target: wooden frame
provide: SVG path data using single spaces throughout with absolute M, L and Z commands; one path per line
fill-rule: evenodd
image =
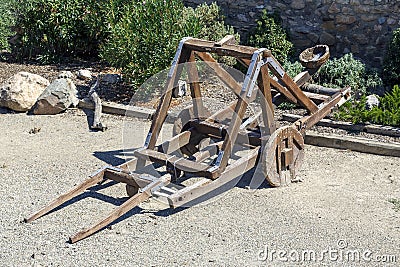
M 233 44 L 234 37 L 228 36 L 218 42 L 213 42 L 191 38 L 185 38 L 180 42 L 165 84 L 165 92 L 153 117 L 150 129 L 143 147 L 134 152 L 135 158 L 117 167 L 108 166 L 95 173 L 87 180 L 73 189 L 57 198 L 48 205 L 24 220 L 30 222 L 42 216 L 98 183 L 110 180 L 124 183 L 137 190 L 126 202 L 112 212 L 103 220 L 71 237 L 70 242 L 76 242 L 100 230 L 151 196 L 164 196 L 172 208 L 190 205 L 203 196 L 225 185 L 235 182 L 238 177 L 266 159 L 263 151 L 274 151 L 270 144 L 282 146 L 283 138 L 289 138 L 291 132 L 304 132 L 328 114 L 333 108 L 347 100 L 349 96 L 349 89 L 345 89 L 330 97 L 313 94 L 313 97 L 325 101 L 318 105 L 299 88 L 309 80 L 312 70 L 307 70 L 297 75 L 294 80 L 290 78 L 269 50 L 237 45 Z M 172 99 L 172 91 L 182 72 L 183 67 L 186 67 L 189 78 L 193 81 L 190 85 L 190 91 L 193 102 L 193 111 L 195 118 L 189 122 L 188 127 L 168 141 L 156 146 L 157 140 Z M 205 115 L 198 78 L 198 70 L 194 64 L 183 65 L 188 62 L 194 63 L 196 58 L 203 61 L 211 67 L 215 73 L 237 96 L 237 100 L 232 102 L 228 107 L 204 119 Z M 278 93 L 291 101 L 302 105 L 309 111 L 309 115 L 294 122 L 291 131 L 285 131 L 283 136 L 276 127 L 274 120 L 273 95 Z M 243 84 L 238 83 L 225 69 L 219 66 L 211 54 L 223 56 L 232 56 L 247 66 L 248 70 Z M 196 146 L 192 138 L 195 133 L 216 141 L 187 157 L 175 155 L 177 151 L 188 145 Z M 278 163 L 278 169 L 282 166 L 288 168 L 296 165 L 292 161 L 297 159 L 291 147 L 293 143 L 291 138 L 286 143 L 286 147 L 281 147 L 284 164 Z M 183 177 L 203 177 L 202 179 L 181 189 L 167 186 L 174 181 Z M 245 110 L 256 98 L 259 91 L 261 111 L 250 118 L 245 119 Z M 146 168 L 150 168 L 155 164 L 164 166 L 167 172 L 159 177 L 147 174 Z M 236 147 L 247 147 L 244 155 L 233 157 Z M 222 124 L 221 119 L 231 117 L 229 125 Z M 278 184 L 281 170 L 277 170 Z M 278 139 L 269 141 L 271 135 Z M 265 164 L 274 164 L 275 158 L 272 161 Z M 260 117 L 262 123 L 258 124 Z

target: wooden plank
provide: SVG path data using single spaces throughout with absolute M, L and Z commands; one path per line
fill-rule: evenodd
M 189 62 L 189 64 L 186 64 L 187 74 L 188 74 L 190 90 L 192 99 L 193 107 L 193 111 L 195 118 L 202 118 L 206 117 L 203 102 L 202 100 L 200 87 L 199 80 L 198 70 L 196 65 L 196 61 L 194 52 L 192 51 L 190 55 Z
M 242 121 L 248 105 L 244 100 L 244 94 L 243 97 L 239 99 L 237 104 L 235 108 L 235 112 L 233 113 L 233 117 L 226 134 L 222 148 L 218 156 L 223 155 L 218 166 L 218 171 L 215 171 L 217 175 L 223 172 L 228 165 L 228 161 L 231 155 L 233 147 L 236 141 L 240 128 L 241 123 Z
M 215 47 L 216 46 L 220 47 L 224 45 L 229 44 L 231 45 L 236 44 L 236 40 L 234 35 L 227 35 L 219 41 L 215 43 Z
M 151 195 L 150 190 L 134 195 L 113 211 L 104 219 L 97 223 L 91 227 L 81 231 L 74 235 L 69 238 L 70 243 L 74 243 L 83 239 L 93 234 L 102 229 L 111 223 L 125 214 L 139 204 L 144 201 L 150 198 Z
M 207 179 L 203 179 L 196 183 L 191 186 L 186 187 L 171 195 L 168 199 L 170 206 L 174 208 L 190 205 L 190 201 L 191 202 L 217 189 L 227 185 L 232 182 L 238 179 L 238 177 L 246 172 L 255 166 L 257 157 L 259 152 L 259 147 L 254 149 L 250 150 L 248 154 L 227 167 L 225 171 L 221 174 L 219 178 L 211 182 Z M 232 187 L 236 185 L 233 183 Z
M 46 214 L 57 207 L 83 192 L 88 188 L 93 186 L 103 180 L 105 169 L 103 169 L 82 183 L 78 185 L 77 186 L 66 193 L 61 195 L 54 200 L 46 206 L 40 210 L 29 217 L 24 219 L 25 222 L 28 223 Z
M 369 124 L 354 124 L 350 122 L 335 121 L 328 119 L 322 119 L 315 125 L 321 126 L 341 129 L 349 131 L 365 132 L 369 133 L 389 136 L 396 137 L 400 137 L 400 128 L 388 126 Z M 286 121 L 293 122 L 302 118 L 302 116 L 291 114 L 283 114 L 282 119 Z
M 211 177 L 209 172 L 207 171 L 210 167 L 209 165 L 192 161 L 172 155 L 169 155 L 149 149 L 144 149 L 142 150 L 138 150 L 134 153 L 136 157 L 154 162 L 164 165 L 168 164 L 176 167 L 176 168 L 185 172 L 194 173 L 203 176 L 203 175 L 208 178 L 216 178 L 212 176 Z
M 172 139 L 161 144 L 159 146 L 162 150 L 163 153 L 168 154 L 178 150 L 179 149 L 183 146 L 187 145 L 189 143 L 190 139 L 191 132 L 189 131 L 185 131 L 181 133 L 172 138 Z
M 307 83 L 306 83 L 302 86 L 302 90 L 307 92 L 319 94 L 331 96 L 335 94 L 340 91 L 340 89 L 330 88 L 319 85 Z
M 331 97 L 320 105 L 318 111 L 295 122 L 295 124 L 298 128 L 298 130 L 302 132 L 304 135 L 304 131 L 311 128 L 313 126 L 319 121 L 329 114 L 332 110 L 332 108 L 336 107 L 343 99 L 348 100 L 350 97 L 350 88 L 346 88 L 348 89 L 343 89 L 342 91 Z
M 208 135 L 211 137 L 221 138 L 225 138 L 227 132 L 228 126 L 222 125 L 218 123 L 215 123 L 207 121 L 195 121 L 191 122 L 191 127 L 193 127 L 200 133 Z M 248 144 L 254 146 L 259 146 L 261 143 L 260 139 L 261 137 L 259 132 L 248 131 L 244 130 L 240 130 L 238 134 L 236 143 L 243 145 Z
M 242 89 L 242 87 L 226 70 L 222 68 L 216 60 L 208 53 L 203 53 L 197 52 L 196 55 L 210 67 L 221 80 L 224 83 L 231 89 L 232 89 L 234 93 L 238 96 L 240 96 L 240 93 Z
M 267 135 L 271 135 L 276 129 L 274 117 L 274 110 L 272 101 L 271 88 L 270 82 L 271 78 L 268 72 L 268 67 L 265 65 L 261 67 L 260 73 L 258 77 L 258 85 L 262 96 L 260 99 L 263 119 L 262 136 Z
M 400 157 L 400 145 L 395 143 L 387 143 L 379 142 L 361 138 L 353 137 L 345 137 L 337 135 L 331 134 L 328 136 L 311 132 L 307 132 L 305 139 L 305 143 L 311 145 L 326 147 L 342 149 L 346 149 L 359 152 L 381 155 L 387 156 Z
M 221 46 L 215 45 L 215 42 L 207 41 L 193 38 L 186 41 L 184 46 L 192 50 L 200 52 L 206 52 L 215 53 L 221 56 L 231 56 L 239 58 L 244 58 L 251 59 L 254 52 L 258 49 L 250 47 L 238 45 L 224 44 Z M 266 57 L 271 53 L 268 49 L 264 53 Z
M 292 95 L 296 97 L 299 103 L 303 105 L 309 112 L 314 113 L 319 110 L 316 104 L 309 99 L 294 81 L 285 73 L 283 77 L 279 77 L 279 73 L 277 77 L 284 83 L 286 87 L 292 94 Z M 273 73 L 273 68 L 270 68 Z M 277 75 L 277 72 L 273 74 Z
M 102 112 L 105 113 L 133 117 L 145 119 L 151 119 L 152 116 L 155 111 L 156 110 L 141 107 L 131 106 L 113 103 L 104 103 L 103 101 L 102 106 Z M 95 104 L 90 101 L 88 101 L 84 99 L 79 101 L 78 108 L 85 109 L 89 109 L 94 110 L 95 108 Z
M 152 123 L 148 135 L 145 146 L 150 149 L 154 149 L 162 126 L 167 116 L 167 112 L 171 102 L 172 98 L 172 89 L 177 82 L 180 76 L 182 71 L 182 67 L 181 63 L 187 62 L 191 54 L 191 50 L 186 49 L 182 49 L 181 53 L 179 55 L 179 49 L 177 52 L 176 57 L 179 58 L 176 67 L 173 67 L 171 75 L 167 80 L 164 89 L 164 93 L 162 96 L 159 104 L 152 120 Z
M 309 71 L 305 70 L 307 71 L 303 71 L 296 75 L 293 79 L 294 82 L 300 87 L 305 84 L 305 83 L 311 79 L 311 75 L 310 75 Z
M 138 188 L 143 188 L 158 178 L 151 176 L 147 174 L 146 177 L 148 179 L 145 179 L 145 176 L 137 173 L 128 173 L 120 172 L 113 170 L 106 170 L 104 176 L 107 180 L 108 179 L 118 182 L 124 183 Z M 148 177 L 152 177 L 152 179 L 150 178 Z

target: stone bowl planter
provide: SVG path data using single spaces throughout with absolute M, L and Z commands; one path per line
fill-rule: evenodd
M 316 69 L 320 67 L 328 60 L 330 55 L 329 51 L 329 47 L 326 45 L 316 45 L 316 46 L 309 48 L 306 49 L 300 54 L 299 59 L 302 65 L 307 68 L 312 69 Z

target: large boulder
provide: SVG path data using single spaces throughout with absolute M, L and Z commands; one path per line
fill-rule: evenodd
M 13 110 L 23 112 L 28 111 L 35 103 L 37 99 L 49 84 L 48 80 L 38 75 L 26 72 L 19 72 L 13 76 L 8 79 L 0 88 L 0 107 L 6 107 Z
M 69 79 L 61 78 L 53 81 L 44 91 L 39 97 L 33 109 L 33 113 L 39 115 L 50 115 L 57 114 L 65 110 L 71 106 L 76 106 L 80 100 L 77 97 L 77 90 L 75 84 Z

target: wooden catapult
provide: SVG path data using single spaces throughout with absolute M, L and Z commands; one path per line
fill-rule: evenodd
M 296 172 L 300 166 L 304 155 L 304 142 L 303 137 L 306 131 L 331 112 L 333 108 L 340 106 L 350 97 L 350 88 L 342 89 L 332 96 L 320 95 L 303 92 L 301 88 L 310 78 L 312 74 L 329 58 L 329 50 L 327 46 L 320 45 L 303 51 L 300 58 L 305 70 L 292 79 L 284 70 L 268 49 L 236 45 L 232 36 L 227 36 L 218 42 L 214 42 L 191 38 L 185 38 L 180 42 L 165 84 L 165 92 L 153 117 L 151 126 L 143 147 L 134 151 L 134 158 L 119 166 L 109 166 L 102 168 L 85 181 L 61 196 L 25 220 L 30 222 L 42 216 L 82 193 L 87 189 L 108 180 L 125 183 L 129 198 L 102 220 L 91 227 L 79 232 L 70 238 L 70 242 L 74 243 L 104 228 L 144 201 L 153 196 L 166 198 L 171 208 L 188 206 L 215 190 L 233 181 L 239 176 L 253 168 L 259 167 L 262 176 L 273 186 L 287 185 L 295 180 Z M 157 143 L 161 128 L 166 119 L 174 90 L 184 67 L 191 82 L 190 89 L 192 104 L 190 111 L 194 116 L 184 125 L 178 125 L 176 134 L 169 140 L 159 145 Z M 227 107 L 210 116 L 206 114 L 198 80 L 198 70 L 195 64 L 186 64 L 200 60 L 211 67 L 218 78 L 235 93 L 238 98 Z M 304 107 L 308 114 L 291 125 L 275 129 L 273 100 L 278 94 L 290 101 Z M 217 64 L 211 54 L 234 57 L 248 68 L 243 84 L 237 82 L 226 69 Z M 245 118 L 246 108 L 257 98 L 260 103 L 261 113 Z M 161 169 L 159 177 L 145 173 L 149 166 Z M 196 176 L 196 181 L 187 186 L 171 186 Z M 212 141 L 205 145 L 201 141 L 207 138 Z M 238 156 L 241 147 L 245 152 Z M 227 117 L 229 122 L 222 123 Z M 316 104 L 317 100 L 322 103 Z

